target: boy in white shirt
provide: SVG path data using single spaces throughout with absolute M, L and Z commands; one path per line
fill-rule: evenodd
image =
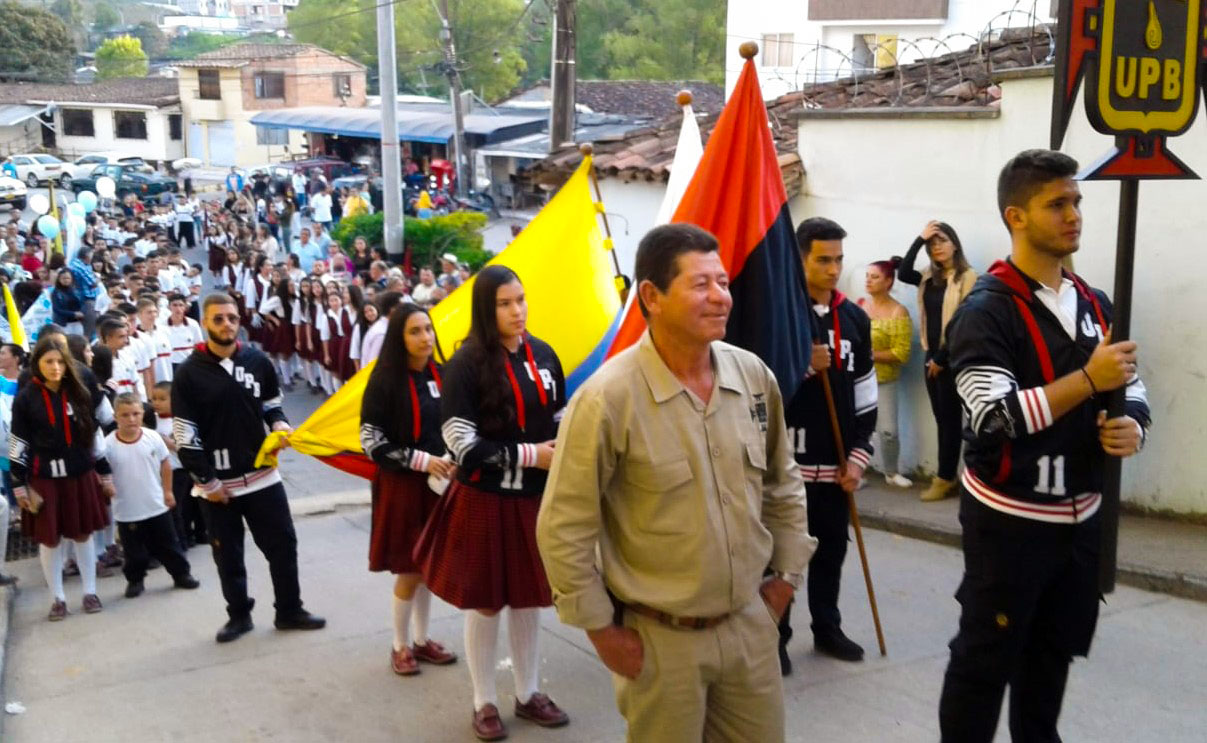
M 165 326 L 172 348 L 171 362 L 174 368 L 185 361 L 198 344 L 202 343 L 204 339 L 200 326 L 196 321 L 186 316 L 188 304 L 184 296 L 180 294 L 173 294 L 168 297 L 169 316 Z
M 125 554 L 123 571 L 128 582 L 124 596 L 134 599 L 144 591 L 143 582 L 152 556 L 163 564 L 177 588 L 196 589 L 201 584 L 191 575 L 190 566 L 178 539 L 169 509 L 175 505 L 169 450 L 158 433 L 143 427 L 144 408 L 141 400 L 133 393 L 122 393 L 114 402 L 117 429 L 106 437 L 106 457 L 112 469 L 116 494 L 112 506 Z
M 157 301 L 145 296 L 136 304 L 140 335 L 148 352 L 153 377 L 152 384 L 160 382 L 170 382 L 173 377 L 173 367 L 172 363 L 173 345 L 166 330 L 157 323 L 159 311 Z

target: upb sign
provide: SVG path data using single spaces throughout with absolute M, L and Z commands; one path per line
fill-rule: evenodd
M 1085 102 L 1087 115 L 1095 130 L 1117 137 L 1117 149 L 1082 175 L 1086 178 L 1197 178 L 1189 168 L 1165 149 L 1165 138 L 1186 132 L 1197 114 L 1201 70 L 1204 59 L 1204 23 L 1203 0 L 1067 0 L 1061 5 L 1052 138 L 1052 147 L 1060 147 L 1081 77 L 1086 76 Z

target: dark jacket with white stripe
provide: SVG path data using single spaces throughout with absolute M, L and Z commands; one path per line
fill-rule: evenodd
M 870 318 L 864 311 L 839 292 L 834 291 L 829 305 L 814 305 L 811 320 L 813 324 L 812 335 L 815 343 L 826 342 L 830 348 L 832 361 L 828 373 L 845 450 L 850 460 L 866 467 L 873 452 L 871 437 L 876 423 L 878 391 L 872 353 Z M 785 410 L 785 415 L 790 441 L 805 481 L 835 483 L 838 479 L 838 456 L 821 378 L 811 371 Z
M 219 359 L 202 343 L 176 371 L 172 387 L 173 434 L 181 464 L 204 490 L 211 492 L 219 488 L 219 480 L 237 495 L 280 482 L 274 468 L 255 469 L 254 461 L 270 427 L 277 422 L 286 422 L 276 371 L 268 357 L 261 351 L 241 344 L 229 359 Z
M 442 430 L 444 441 L 458 466 L 457 480 L 476 488 L 505 495 L 539 496 L 543 492 L 548 472 L 536 467 L 536 445 L 556 438 L 558 425 L 565 405 L 565 380 L 560 361 L 550 345 L 532 336 L 528 336 L 515 353 L 505 354 L 523 401 L 525 425 L 521 427 L 513 402 L 512 415 L 501 431 L 481 432 L 478 411 L 480 395 L 477 368 L 473 366 L 464 350 L 459 350 L 444 367 L 444 383 L 442 403 Z M 509 400 L 515 399 L 510 376 L 504 375 L 493 382 L 501 387 Z M 528 346 L 536 367 L 536 377 L 528 360 Z M 544 404 L 538 391 L 537 378 L 544 391 Z
M 371 375 L 362 398 L 360 440 L 365 453 L 380 467 L 397 472 L 412 470 L 425 472 L 432 457 L 444 456 L 445 448 L 441 433 L 441 394 L 438 368 L 426 367 L 420 372 L 407 369 L 393 374 L 378 366 Z M 418 403 L 419 436 L 415 435 L 416 399 Z
M 1103 292 L 1089 287 L 1077 276 L 1065 273 L 1065 280 L 1073 283 L 1066 291 L 1076 291 L 1075 339 L 1036 293 L 1042 286 L 1006 261 L 1000 261 L 981 277 L 952 320 L 948 330 L 950 356 L 965 414 L 965 488 L 983 504 L 1010 515 L 1053 523 L 1080 523 L 1092 517 L 1100 505 L 1105 455 L 1099 439 L 1097 416 L 1107 405 L 1106 395 L 1094 395 L 1059 419 L 1053 419 L 1043 387 L 1051 381 L 1084 368 L 1111 321 L 1111 303 Z M 1127 384 L 1125 412 L 1146 430 L 1151 421 L 1144 385 L 1137 375 Z

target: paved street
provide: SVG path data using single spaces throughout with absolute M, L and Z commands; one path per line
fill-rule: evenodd
M 309 607 L 329 618 L 329 628 L 318 633 L 286 635 L 271 629 L 271 592 L 263 559 L 248 545 L 252 589 L 259 598 L 256 632 L 232 644 L 219 647 L 211 637 L 225 617 L 212 564 L 203 547 L 189 553 L 202 588 L 194 593 L 169 590 L 167 577 L 159 571 L 148 578 L 148 592 L 136 600 L 123 600 L 121 577 L 102 579 L 99 590 L 106 611 L 93 617 L 80 614 L 78 579 L 67 583 L 71 615 L 62 624 L 45 622 L 49 600 L 34 559 L 9 565 L 22 579 L 15 605 L 4 689 L 7 699 L 23 701 L 29 711 L 4 719 L 3 740 L 21 743 L 77 739 L 85 730 L 90 741 L 445 741 L 472 740 L 469 730 L 470 690 L 465 665 L 425 669 L 419 678 L 398 678 L 388 671 L 390 578 L 365 571 L 369 510 L 357 508 L 298 519 L 303 593 Z M 786 684 L 791 741 L 932 741 L 936 739 L 935 707 L 957 609 L 951 595 L 961 568 L 957 550 L 871 530 L 867 537 L 891 654 L 852 666 L 813 655 L 806 631 L 791 647 L 798 671 Z M 1066 739 L 1080 741 L 1201 741 L 1205 721 L 1201 695 L 1207 686 L 1207 605 L 1124 588 L 1109 598 L 1091 660 L 1075 664 L 1062 723 Z M 550 610 L 543 617 L 543 683 L 574 720 L 566 731 L 543 731 L 511 718 L 505 639 L 500 650 L 499 685 L 504 716 L 516 741 L 613 741 L 623 738 L 623 723 L 614 710 L 610 682 L 582 633 L 561 626 Z M 849 632 L 871 650 L 874 638 L 852 549 L 842 603 Z M 461 616 L 438 602 L 433 610 L 432 636 L 461 654 Z

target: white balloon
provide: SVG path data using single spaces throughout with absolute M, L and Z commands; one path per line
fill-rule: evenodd
M 28 207 L 38 214 L 46 214 L 50 208 L 50 200 L 45 194 L 37 193 L 30 196 L 28 200 Z
M 116 183 L 111 177 L 103 176 L 97 179 L 96 186 L 96 190 L 97 194 L 105 198 L 113 198 L 115 195 Z

